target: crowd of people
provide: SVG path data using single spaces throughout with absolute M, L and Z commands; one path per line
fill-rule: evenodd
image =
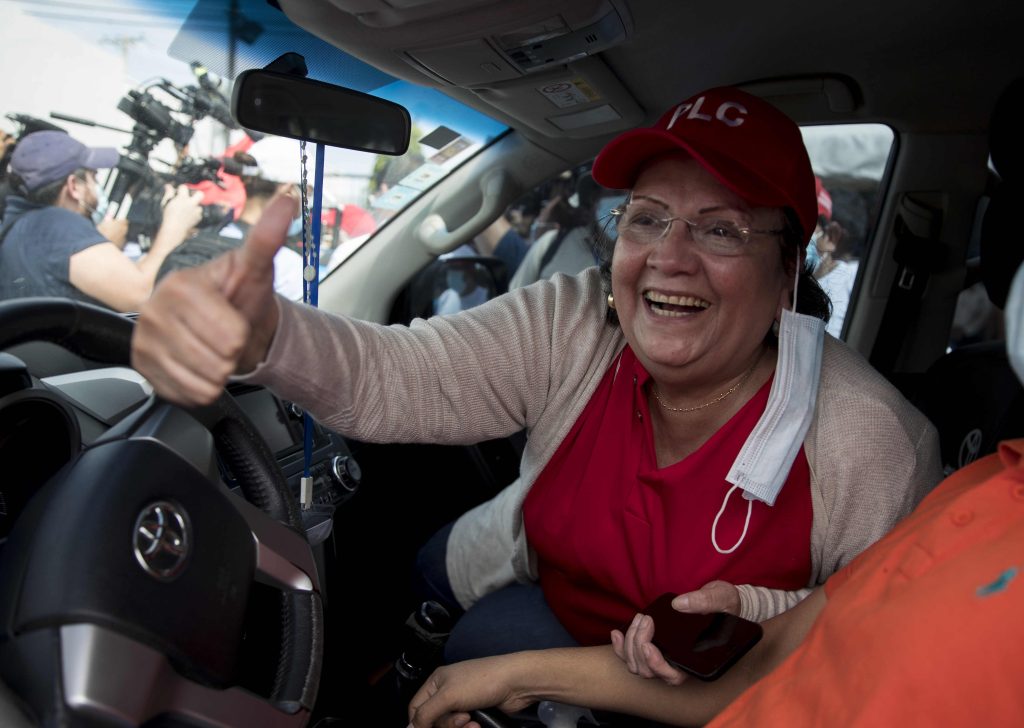
M 215 181 L 164 186 L 153 231 L 139 231 L 129 240 L 133 213 L 113 215 L 104 178 L 120 164 L 121 156 L 117 149 L 87 147 L 67 132 L 47 126 L 27 129 L 19 138 L 5 132 L 0 144 L 0 300 L 39 296 L 62 296 L 123 312 L 137 312 L 162 276 L 176 269 L 198 265 L 243 244 L 246 234 L 275 192 L 299 189 L 299 142 L 281 137 L 245 138 L 225 151 L 225 163 Z M 290 299 L 300 300 L 303 292 L 301 219 L 295 216 L 289 228 L 289 243 L 275 256 L 275 291 Z M 365 234 L 377 226 L 371 215 L 353 204 L 330 209 L 323 219 L 327 250 L 352 235 Z

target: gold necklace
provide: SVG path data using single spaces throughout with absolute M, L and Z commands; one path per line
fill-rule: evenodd
M 750 377 L 760 360 L 760 354 L 752 366 L 745 372 L 741 379 L 734 384 L 731 388 L 719 395 L 715 399 L 700 405 L 688 408 L 678 408 L 670 406 L 663 401 L 658 394 L 656 385 L 652 383 L 651 392 L 658 403 L 661 407 L 669 411 L 683 413 L 691 412 L 703 409 L 719 403 L 733 393 Z

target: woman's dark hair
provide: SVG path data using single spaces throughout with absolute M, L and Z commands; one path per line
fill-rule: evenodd
M 828 296 L 815 279 L 811 268 L 806 264 L 800 274 L 797 295 L 796 312 L 815 317 L 827 322 L 831 315 L 831 303 Z M 788 275 L 792 275 L 799 260 L 801 251 L 805 248 L 810 238 L 810 232 L 804 234 L 795 211 L 791 207 L 784 208 L 785 221 L 781 244 L 784 269 Z
M 831 314 L 831 304 L 827 295 L 813 276 L 810 268 L 805 266 L 800 274 L 796 308 L 797 312 L 819 318 L 827 322 Z M 784 211 L 785 221 L 780 244 L 783 266 L 787 274 L 791 277 L 800 258 L 800 251 L 804 248 L 809 237 L 804 235 L 796 213 L 792 208 L 786 207 Z M 598 234 L 594 236 L 594 251 L 599 263 L 599 267 L 605 293 L 611 294 L 611 264 L 615 241 L 606 233 L 607 225 L 614 225 L 614 220 L 610 219 L 604 223 Z M 616 311 L 609 307 L 607 311 L 607 323 L 616 326 L 620 325 Z M 768 336 L 770 343 L 775 343 L 776 337 L 769 331 Z
M 246 193 L 247 198 L 262 197 L 270 197 L 275 193 L 279 185 L 275 182 L 258 177 L 242 176 L 242 180 Z

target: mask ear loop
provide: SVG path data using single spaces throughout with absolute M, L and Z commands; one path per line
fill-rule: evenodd
M 733 485 L 731 489 L 727 492 L 720 509 L 714 520 L 711 533 L 711 539 L 713 546 L 718 553 L 725 555 L 731 554 L 741 545 L 747 533 L 752 513 L 753 500 L 747 500 L 748 506 L 743 531 L 739 539 L 731 548 L 724 550 L 719 546 L 716 536 L 716 531 L 720 518 L 723 514 L 729 499 L 732 494 L 740 485 Z

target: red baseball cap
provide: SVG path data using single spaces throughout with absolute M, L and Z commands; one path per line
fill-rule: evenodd
M 817 202 L 818 213 L 819 217 L 824 217 L 826 221 L 830 221 L 832 216 L 832 199 L 830 194 L 824 187 L 820 178 L 815 175 L 815 187 Z
M 799 128 L 792 120 L 768 102 L 733 87 L 718 87 L 698 93 L 668 110 L 654 126 L 626 131 L 608 143 L 595 159 L 591 174 L 598 183 L 613 190 L 631 188 L 641 169 L 649 160 L 668 152 L 684 150 L 727 187 L 753 206 L 789 207 L 794 210 L 807 239 L 816 227 L 818 210 L 814 176 Z

